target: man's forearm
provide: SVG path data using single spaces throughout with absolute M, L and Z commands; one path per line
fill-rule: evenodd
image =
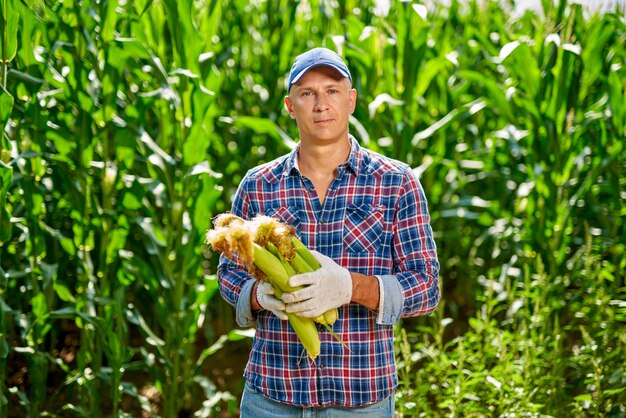
M 258 302 L 256 295 L 257 287 L 259 282 L 255 280 L 250 296 L 250 303 L 251 311 L 254 312 L 262 309 L 262 308 Z
M 380 292 L 378 279 L 374 276 L 368 276 L 363 274 L 351 272 L 352 280 L 352 295 L 351 302 L 360 304 L 374 311 L 378 310 L 380 301 Z

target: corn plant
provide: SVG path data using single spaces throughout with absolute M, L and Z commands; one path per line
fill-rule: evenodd
M 20 20 L 21 47 L 15 58 L 15 69 L 9 70 L 9 85 L 21 98 L 8 133 L 10 145 L 3 148 L 3 161 L 19 171 L 15 179 L 23 198 L 11 197 L 2 206 L 3 216 L 10 207 L 16 220 L 2 234 L 21 228 L 22 235 L 9 243 L 9 252 L 20 256 L 4 263 L 6 296 L 31 295 L 10 306 L 20 320 L 16 322 L 27 345 L 13 353 L 30 357 L 28 393 L 19 396 L 25 414 L 37 416 L 46 396 L 46 374 L 50 367 L 44 344 L 54 344 L 55 336 L 46 338 L 55 321 L 72 321 L 80 328 L 80 346 L 67 380 L 70 392 L 85 402 L 79 407 L 70 403 L 65 406 L 79 415 L 97 416 L 120 413 L 121 398 L 134 390 L 124 383 L 125 373 L 140 364 L 162 394 L 161 415 L 174 416 L 190 407 L 197 386 L 194 342 L 202 324 L 210 288 L 202 264 L 202 241 L 218 191 L 214 173 L 203 157 L 207 144 L 202 134 L 212 122 L 213 89 L 219 86 L 219 78 L 213 71 L 203 71 L 201 53 L 206 53 L 204 38 L 191 36 L 198 31 L 186 17 L 192 15 L 190 5 L 177 2 L 124 6 L 118 2 L 98 3 L 32 4 L 32 8 L 15 1 L 10 9 Z M 142 334 L 151 352 L 131 348 L 129 333 Z M 151 30 L 170 26 L 173 44 L 158 41 L 163 34 Z M 204 25 L 219 19 L 220 5 L 214 6 Z M 3 163 L 3 200 L 11 185 Z M 16 279 L 29 280 L 24 292 L 19 290 Z M 16 277 L 16 271 L 26 271 L 26 276 Z

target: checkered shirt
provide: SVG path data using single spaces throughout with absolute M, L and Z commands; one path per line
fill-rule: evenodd
M 314 362 L 309 359 L 288 321 L 282 321 L 268 311 L 250 312 L 250 296 L 253 280 L 236 262 L 222 256 L 218 269 L 219 285 L 221 296 L 238 310 L 238 318 L 249 316 L 249 324 L 256 323 L 256 330 L 250 355 L 244 375 L 251 386 L 275 401 L 306 407 L 321 406 L 363 406 L 381 401 L 392 395 L 398 383 L 394 354 L 394 324 L 404 317 L 430 314 L 437 307 L 440 295 L 438 275 L 439 267 L 425 195 L 417 176 L 409 166 L 363 148 L 350 136 L 351 152 L 347 161 L 338 167 L 338 174 L 331 184 L 322 206 L 311 181 L 299 172 L 296 161 L 299 148 L 284 156 L 249 171 L 240 184 L 233 203 L 232 213 L 247 219 L 262 214 L 274 217 L 295 227 L 300 238 L 305 245 L 328 256 L 350 271 L 378 277 L 381 291 L 379 309 L 375 311 L 353 303 L 339 307 L 339 317 L 332 328 L 347 345 L 347 349 L 322 327 L 318 327 L 321 341 L 321 352 Z M 246 320 L 237 320 L 242 325 L 246 325 Z

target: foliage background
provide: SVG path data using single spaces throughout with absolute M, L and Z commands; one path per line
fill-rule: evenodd
M 294 55 L 318 44 L 338 50 L 350 66 L 359 96 L 351 130 L 365 146 L 413 165 L 427 192 L 442 268 L 443 304 L 434 316 L 404 322 L 398 329 L 397 348 L 401 382 L 397 413 L 408 416 L 626 416 L 626 356 L 625 217 L 626 36 L 623 6 L 597 14 L 576 3 L 543 1 L 540 12 L 522 10 L 502 1 L 434 2 L 174 0 L 90 1 L 2 0 L 0 119 L 3 129 L 0 153 L 0 416 L 235 416 L 250 331 L 236 329 L 232 311 L 216 292 L 215 258 L 202 243 L 212 215 L 228 210 L 233 192 L 247 169 L 289 151 L 297 139 L 296 127 L 283 110 L 284 83 Z

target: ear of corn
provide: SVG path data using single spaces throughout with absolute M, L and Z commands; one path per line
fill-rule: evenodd
M 324 319 L 324 323 L 328 325 L 332 325 L 338 318 L 338 309 L 335 308 L 324 313 L 323 315 Z
M 290 276 L 285 269 L 284 266 L 276 256 L 266 249 L 255 243 L 253 243 L 254 259 L 254 264 L 267 275 L 268 280 L 271 281 L 276 290 L 287 291 L 292 291 L 297 290 L 289 285 L 288 282 Z
M 309 265 L 312 269 L 314 271 L 320 268 L 320 264 L 313 256 L 309 250 L 296 236 L 292 236 L 291 241 L 293 247 L 296 253 L 300 255 Z
M 269 217 L 259 215 L 249 222 L 231 214 L 221 214 L 214 219 L 214 229 L 207 231 L 207 241 L 213 248 L 229 257 L 236 255 L 244 266 L 255 278 L 268 280 L 274 288 L 276 297 L 281 298 L 283 292 L 292 292 L 301 288 L 289 286 L 289 278 L 296 274 L 312 272 L 320 268 L 320 265 L 308 249 L 296 236 L 293 228 Z M 287 312 L 289 322 L 310 357 L 314 359 L 319 355 L 321 344 L 315 322 L 320 323 L 340 342 L 347 348 L 345 344 L 330 327 L 337 319 L 339 310 L 333 309 L 313 319 L 301 317 Z
M 304 273 L 316 271 L 305 261 L 304 257 L 297 252 L 296 252 L 292 260 L 291 259 L 291 264 L 298 275 L 299 274 Z
M 318 331 L 313 320 L 309 318 L 305 318 L 289 313 L 287 315 L 290 323 L 299 339 L 310 357 L 314 360 L 319 354 L 321 350 L 321 343 L 319 338 Z
M 292 266 L 286 259 L 285 257 L 279 250 L 271 241 L 267 245 L 267 249 L 278 258 L 290 277 L 296 274 L 295 270 Z
M 319 355 L 321 348 L 321 343 L 318 332 L 314 322 L 311 318 L 300 317 L 292 313 L 287 313 L 288 320 L 299 340 L 307 352 L 308 355 L 314 360 Z M 274 287 L 275 295 L 277 298 L 281 298 L 283 292 L 280 287 L 272 283 Z

